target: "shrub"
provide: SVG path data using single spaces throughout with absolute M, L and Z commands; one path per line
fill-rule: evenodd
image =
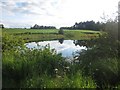
M 63 29 L 60 29 L 58 32 L 58 33 L 63 35 L 64 33 Z
M 15 37 L 6 33 L 3 33 L 2 36 L 2 51 L 9 50 L 16 50 L 21 49 L 17 47 L 22 47 L 20 48 L 24 47 L 24 45 L 25 41 L 20 37 Z
M 99 88 L 100 87 L 105 88 L 112 87 L 112 88 L 117 86 L 120 81 L 119 68 L 118 63 L 120 63 L 120 59 L 118 57 L 118 50 L 120 45 L 119 41 L 115 40 L 116 39 L 111 39 L 108 34 L 104 36 L 100 36 L 100 38 L 96 39 L 93 46 L 91 48 L 87 48 L 89 49 L 83 51 L 77 56 L 79 61 L 79 67 L 83 70 L 84 74 L 84 75 L 93 76 L 93 78 L 96 82 Z

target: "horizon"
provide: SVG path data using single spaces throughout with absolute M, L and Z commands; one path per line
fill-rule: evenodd
M 119 0 L 105 0 L 107 1 L 102 0 L 96 1 L 98 0 L 93 0 L 89 1 L 85 0 L 48 0 L 15 0 L 5 0 L 0 2 L 0 11 L 2 14 L 0 23 L 1 22 L 5 27 L 10 28 L 28 28 L 36 24 L 40 25 L 41 26 L 55 26 L 58 30 L 58 28 L 68 26 L 68 27 L 74 25 L 76 21 L 77 22 L 91 21 L 92 20 L 96 22 L 100 22 L 104 21 L 100 18 L 104 16 L 105 14 L 106 18 L 116 18 L 114 17 L 118 14 L 116 13 L 118 10 L 118 4 Z

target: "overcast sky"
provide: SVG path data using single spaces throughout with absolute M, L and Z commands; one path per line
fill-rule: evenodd
M 35 24 L 42 25 L 46 25 L 55 26 L 58 28 L 62 26 L 70 26 L 74 25 L 75 22 L 88 21 L 92 20 L 97 21 L 101 21 L 101 17 L 103 16 L 103 12 L 105 15 L 109 15 L 109 17 L 111 17 L 116 16 L 112 13 L 115 13 L 118 9 L 118 4 L 119 0 L 1 0 L 0 3 L 0 13 L 2 13 L 2 15 L 0 23 L 2 23 L 6 26 L 4 27 L 30 27 L 34 25 Z

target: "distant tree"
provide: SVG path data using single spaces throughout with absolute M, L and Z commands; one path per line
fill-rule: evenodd
M 72 30 L 70 29 L 75 30 L 77 29 L 80 30 L 82 29 L 83 30 L 89 29 L 87 30 L 94 30 L 98 31 L 102 29 L 102 23 L 98 22 L 96 24 L 93 20 L 91 21 L 81 22 L 77 23 L 77 21 L 73 26 L 69 27 L 61 27 L 61 29 L 67 29 Z
M 52 26 L 40 26 L 36 24 L 34 26 L 29 29 L 56 29 L 56 27 Z
M 63 29 L 60 28 L 59 32 L 58 30 L 58 33 L 63 35 L 64 33 Z
M 4 26 L 3 24 L 2 24 L 0 24 L 0 28 L 2 28 L 3 30 Z

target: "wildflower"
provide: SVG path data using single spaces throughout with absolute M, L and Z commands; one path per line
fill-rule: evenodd
M 55 71 L 58 71 L 57 67 L 56 69 L 55 67 Z

